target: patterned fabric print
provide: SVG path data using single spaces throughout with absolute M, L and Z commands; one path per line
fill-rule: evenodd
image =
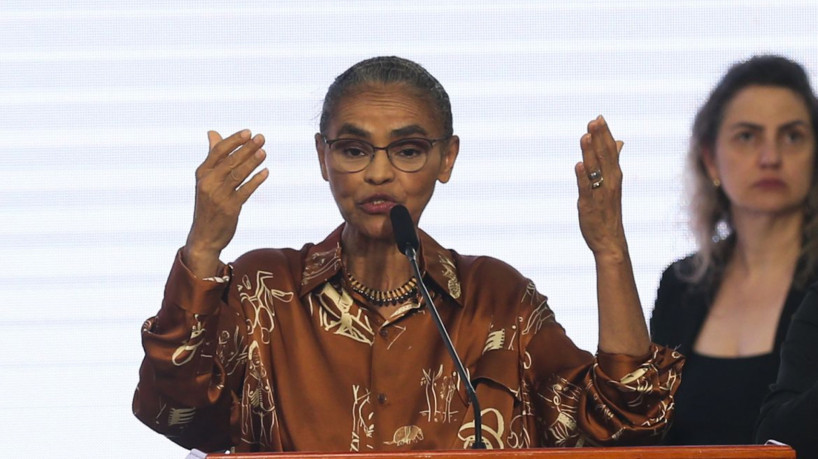
M 306 260 L 305 266 L 302 275 L 302 285 L 306 285 L 314 279 L 320 277 L 325 276 L 329 273 L 340 270 L 342 266 L 341 251 L 340 242 L 333 249 L 320 252 L 312 253 L 308 260 Z
M 237 288 L 242 303 L 250 306 L 247 317 L 247 324 L 248 334 L 253 335 L 258 331 L 263 344 L 270 344 L 270 335 L 274 327 L 275 310 L 274 305 L 276 300 L 287 303 L 291 302 L 294 296 L 293 292 L 286 292 L 268 287 L 268 282 L 273 283 L 273 274 L 265 271 L 257 271 L 255 288 L 247 275 L 243 276 Z
M 423 375 L 420 385 L 425 388 L 426 402 L 426 409 L 422 410 L 421 414 L 425 416 L 428 422 L 443 423 L 448 423 L 453 421 L 453 417 L 460 412 L 452 409 L 452 403 L 453 399 L 457 394 L 457 389 L 460 384 L 460 379 L 455 370 L 449 375 L 443 375 L 443 365 L 440 366 L 436 373 L 433 369 L 423 370 Z
M 489 351 L 502 349 L 505 342 L 505 329 L 491 332 L 487 338 L 486 343 L 483 349 L 483 354 Z
M 193 421 L 195 413 L 195 408 L 172 408 L 168 409 L 167 403 L 163 402 L 160 402 L 160 408 L 155 418 L 155 425 L 166 425 L 169 427 L 180 427 Z M 163 418 L 167 411 L 167 418 Z
M 352 385 L 353 396 L 352 417 L 352 433 L 349 451 L 359 452 L 363 449 L 370 450 L 374 448 L 372 441 L 374 432 L 373 415 L 369 389 L 364 388 L 358 385 Z
M 502 414 L 496 408 L 486 408 L 481 410 L 482 432 L 482 436 L 486 449 L 503 449 L 507 446 L 503 443 L 503 437 L 505 434 L 505 420 Z M 464 449 L 471 448 L 476 439 L 475 432 L 475 423 L 473 420 L 463 424 L 458 433 L 458 438 L 463 441 L 462 446 Z
M 374 330 L 362 309 L 358 308 L 355 315 L 350 313 L 354 302 L 351 296 L 344 290 L 339 291 L 329 283 L 326 283 L 321 291 L 320 300 L 320 322 L 323 329 L 359 342 L 373 345 Z
M 577 420 L 577 409 L 583 389 L 558 376 L 554 382 L 546 386 L 544 393 L 537 395 L 544 400 L 546 404 L 551 406 L 553 411 L 553 417 L 545 427 L 546 443 L 561 447 L 574 446 L 576 440 L 579 436 Z
M 388 445 L 402 446 L 414 444 L 424 439 L 423 433 L 420 427 L 413 425 L 409 425 L 407 426 L 403 426 L 398 428 L 393 435 L 393 439 L 389 442 L 384 443 Z
M 658 379 L 659 372 L 651 359 L 632 372 L 626 375 L 617 382 L 609 380 L 609 384 L 616 386 L 617 390 L 624 394 L 628 394 L 632 396 L 626 400 L 627 406 L 634 408 L 647 404 L 646 398 L 659 391 L 670 392 L 681 383 L 681 374 L 674 369 L 670 370 L 661 387 L 654 387 L 653 380 Z M 642 424 L 643 426 L 660 425 L 662 421 L 668 417 L 668 412 L 674 409 L 673 396 L 667 401 L 660 401 L 660 410 L 658 415 L 648 419 Z M 676 351 L 672 351 L 672 357 L 681 358 L 681 354 Z M 653 359 L 656 359 L 658 350 L 654 350 Z
M 250 345 L 248 351 L 248 366 L 246 374 L 246 379 L 243 386 L 241 405 L 242 420 L 241 424 L 242 432 L 242 440 L 250 444 L 259 446 L 262 450 L 270 448 L 277 426 L 276 409 L 268 372 L 260 358 L 258 341 L 253 341 Z
M 443 267 L 443 275 L 448 281 L 447 286 L 451 296 L 456 299 L 461 296 L 461 286 L 457 276 L 457 271 L 454 262 L 448 257 L 443 256 L 442 254 L 438 254 L 439 257 L 439 261 Z
M 460 381 L 449 363 L 441 363 L 439 334 L 424 308 L 410 302 L 384 322 L 377 312 L 366 309 L 333 283 L 340 270 L 340 228 L 323 242 L 297 250 L 264 249 L 246 254 L 229 267 L 234 275 L 225 283 L 194 279 L 177 256 L 157 318 L 147 321 L 142 336 L 146 354 L 133 407 L 139 419 L 183 446 L 244 451 L 272 450 L 351 451 L 468 448 L 475 439 L 474 422 Z M 467 369 L 479 375 L 477 388 L 483 414 L 484 440 L 490 448 L 511 448 L 608 444 L 611 437 L 646 444 L 669 424 L 682 361 L 678 354 L 657 346 L 645 359 L 623 356 L 593 355 L 575 347 L 554 318 L 545 296 L 528 280 L 502 262 L 486 257 L 465 257 L 444 249 L 421 231 L 423 266 L 439 307 Z M 317 418 L 326 432 L 316 439 Z M 214 432 L 213 426 L 229 426 L 229 432 Z M 272 362 L 294 365 L 277 371 Z M 315 356 L 325 357 L 329 365 L 317 364 Z M 600 369 L 617 371 L 615 380 Z
M 218 345 L 216 351 L 216 357 L 222 364 L 228 376 L 232 376 L 235 372 L 246 364 L 247 358 L 247 347 L 244 343 L 237 325 L 232 333 L 226 330 L 221 330 L 218 341 Z
M 527 387 L 524 380 L 520 391 L 516 394 L 521 399 L 519 413 L 514 415 L 509 424 L 509 432 L 506 441 L 507 447 L 517 449 L 524 448 L 528 448 L 532 446 L 531 437 L 528 428 L 529 423 L 535 415 L 530 402 Z
M 268 346 L 275 326 L 275 306 L 277 302 L 288 303 L 293 302 L 294 292 L 286 292 L 270 287 L 274 281 L 274 275 L 270 272 L 260 270 L 256 272 L 255 286 L 246 274 L 236 286 L 240 300 L 246 312 L 246 323 L 248 335 L 252 337 L 245 356 L 247 368 L 242 394 L 242 438 L 254 438 L 260 447 L 270 447 L 277 426 L 274 399 L 268 372 L 260 356 L 260 346 Z
M 547 303 L 547 298 L 537 292 L 534 282 L 530 282 L 527 287 L 526 291 L 521 300 L 521 303 L 529 302 L 529 306 L 536 306 L 528 318 L 525 326 L 522 331 L 522 335 L 534 334 L 538 333 L 544 324 L 554 319 L 554 314 Z
M 174 366 L 181 366 L 191 361 L 195 357 L 195 352 L 205 341 L 205 328 L 203 322 L 200 320 L 199 315 L 193 315 L 196 323 L 191 330 L 189 339 L 175 350 L 171 359 Z

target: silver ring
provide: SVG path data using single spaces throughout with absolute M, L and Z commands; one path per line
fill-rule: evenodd
M 591 189 L 595 189 L 599 188 L 602 184 L 604 180 L 604 178 L 600 176 L 598 180 L 594 182 L 591 183 Z
M 234 169 L 230 169 L 229 175 L 231 179 L 233 179 L 236 183 L 241 182 L 241 180 L 234 175 Z
M 601 170 L 597 169 L 597 170 L 591 172 L 588 176 L 589 180 L 594 181 L 600 178 L 601 178 L 602 175 Z

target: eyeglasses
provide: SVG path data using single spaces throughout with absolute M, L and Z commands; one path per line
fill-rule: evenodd
M 323 140 L 330 149 L 332 163 L 338 171 L 352 173 L 362 171 L 370 164 L 378 150 L 385 150 L 390 163 L 399 170 L 405 172 L 416 172 L 424 167 L 428 159 L 429 154 L 435 143 L 447 138 L 430 139 L 424 138 L 406 138 L 395 141 L 384 147 L 377 147 L 365 140 L 347 138 L 329 139 L 322 135 Z

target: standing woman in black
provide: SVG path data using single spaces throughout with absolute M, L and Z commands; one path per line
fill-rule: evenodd
M 663 274 L 650 324 L 653 341 L 675 348 L 688 357 L 681 385 L 675 400 L 677 415 L 666 440 L 667 444 L 753 444 L 753 433 L 762 400 L 777 375 L 780 348 L 791 318 L 802 299 L 806 288 L 815 278 L 818 259 L 818 192 L 816 188 L 816 134 L 818 130 L 818 104 L 804 69 L 798 64 L 780 56 L 757 56 L 731 67 L 695 117 L 688 160 L 692 189 L 690 201 L 691 225 L 700 247 L 696 253 L 672 264 Z

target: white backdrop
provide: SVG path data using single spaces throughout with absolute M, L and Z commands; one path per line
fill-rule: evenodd
M 205 1 L 56 1 L 0 0 L 0 350 L 0 455 L 42 457 L 52 451 L 59 457 L 183 457 L 186 452 L 139 423 L 129 411 L 142 353 L 139 336 L 140 323 L 157 310 L 174 252 L 183 244 L 192 217 L 194 170 L 206 154 L 208 128 L 227 134 L 245 127 L 266 134 L 271 176 L 243 211 L 238 233 L 223 257 L 228 260 L 251 248 L 292 246 L 319 240 L 341 221 L 326 185 L 321 179 L 312 145 L 324 92 L 334 77 L 355 62 L 376 55 L 401 55 L 421 62 L 445 85 L 453 102 L 455 130 L 463 144 L 451 183 L 439 188 L 420 225 L 446 246 L 468 254 L 491 254 L 510 263 L 536 282 L 572 338 L 591 352 L 596 346 L 595 290 L 592 259 L 578 232 L 573 164 L 580 158 L 578 140 L 590 118 L 604 113 L 616 136 L 624 140 L 625 222 L 645 314 L 649 316 L 660 273 L 667 264 L 692 250 L 681 193 L 683 157 L 693 113 L 730 63 L 760 52 L 776 52 L 800 60 L 815 78 L 818 73 L 817 4 L 813 1 L 574 1 L 570 2 L 506 1 L 209 2 Z

